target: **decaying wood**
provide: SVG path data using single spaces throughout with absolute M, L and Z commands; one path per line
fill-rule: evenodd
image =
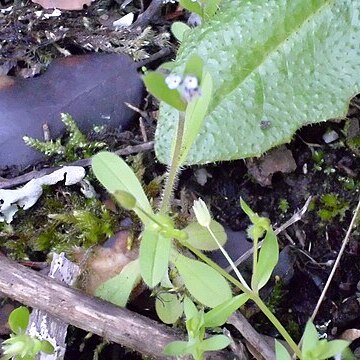
M 4 255 L 0 255 L 0 291 L 6 295 L 26 305 L 46 312 L 68 323 L 140 352 L 145 355 L 158 359 L 164 359 L 169 358 L 161 354 L 165 345 L 172 341 L 180 340 L 182 335 L 174 330 L 145 317 L 132 312 L 124 308 L 120 308 L 99 299 L 87 296 L 78 290 L 65 286 L 51 278 L 36 272 L 8 259 Z
M 35 335 L 40 339 L 49 341 L 53 346 L 55 350 L 53 354 L 47 354 L 41 351 L 36 357 L 37 360 L 62 360 L 64 357 L 66 349 L 66 343 L 65 343 L 67 332 L 68 324 L 57 317 L 53 316 L 46 312 L 38 309 L 33 309 L 30 318 L 29 325 L 27 331 L 30 335 Z M 64 253 L 58 254 L 54 253 L 50 269 L 48 276 L 66 285 L 70 286 L 74 285 L 80 273 L 80 269 L 78 265 L 70 261 L 66 258 Z
M 184 340 L 184 334 L 124 308 L 120 308 L 96 298 L 88 296 L 78 290 L 65 286 L 51 278 L 10 260 L 0 253 L 0 292 L 26 305 L 46 312 L 51 315 L 56 317 L 67 323 L 100 336 L 111 341 L 115 342 L 155 359 L 171 359 L 162 354 L 164 348 L 170 341 Z M 233 359 L 233 355 L 225 350 L 217 352 L 212 352 L 205 356 L 205 360 L 222 360 Z

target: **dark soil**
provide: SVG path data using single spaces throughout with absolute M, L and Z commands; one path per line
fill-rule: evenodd
M 349 122 L 360 122 L 359 100 L 354 98 L 350 107 L 348 119 L 340 122 L 330 122 L 301 129 L 287 147 L 291 151 L 297 166 L 296 170 L 289 174 L 275 173 L 270 186 L 262 187 L 249 175 L 245 161 L 241 160 L 206 166 L 195 166 L 184 170 L 180 177 L 174 204 L 186 212 L 194 199 L 200 197 L 210 203 L 214 218 L 233 231 L 246 231 L 249 221 L 241 210 L 239 202 L 240 196 L 259 214 L 269 217 L 274 227 L 279 227 L 304 205 L 308 197 L 313 196 L 309 208 L 301 219 L 278 236 L 281 248 L 288 248 L 295 261 L 282 260 L 292 275 L 286 279 L 278 278 L 264 294 L 269 305 L 294 338 L 298 341 L 322 291 L 346 233 L 359 198 L 360 184 L 359 174 L 360 168 L 359 148 L 354 147 L 348 131 Z M 83 12 L 65 12 L 61 17 L 44 21 L 36 20 L 33 14 L 38 7 L 28 2 L 26 6 L 19 6 L 9 14 L 0 15 L 0 42 L 2 46 L 0 57 L 0 71 L 13 75 L 20 75 L 31 70 L 32 76 L 45 68 L 51 58 L 59 55 L 54 44 L 75 54 L 80 54 L 90 51 L 83 45 L 90 42 L 95 50 L 119 52 L 120 39 L 122 50 L 132 48 L 128 43 L 140 34 L 129 33 L 130 38 L 119 38 L 119 34 L 103 25 L 100 18 L 124 15 L 115 1 L 98 1 Z M 339 337 L 344 330 L 355 328 L 360 329 L 360 264 L 359 229 L 355 227 L 339 267 L 315 322 L 329 338 Z M 33 260 L 45 260 L 49 247 L 40 252 L 33 246 L 34 239 L 24 239 L 20 229 L 25 225 L 18 219 L 13 225 L 14 232 L 11 238 L 5 237 L 3 229 L 0 245 L 8 254 L 18 259 L 28 256 Z M 69 346 L 67 359 L 89 359 L 101 340 L 96 336 L 84 341 L 85 333 L 73 329 L 69 334 Z M 166 168 L 158 163 L 151 152 L 131 160 L 147 184 L 163 174 Z M 160 36 L 169 25 L 162 19 L 151 35 L 150 45 L 140 45 L 130 53 L 142 59 L 145 53 L 155 53 L 166 41 Z M 142 141 L 139 126 L 135 125 L 124 134 L 108 133 L 112 149 Z M 249 314 L 250 320 L 259 332 L 277 337 L 275 330 L 263 315 L 249 305 L 245 312 Z M 141 359 L 138 355 L 131 353 L 117 345 L 107 345 L 98 357 L 102 359 Z M 142 106 L 149 116 L 143 123 L 150 141 L 153 137 L 155 126 L 153 117 L 157 102 L 148 96 Z M 330 128 L 340 136 L 336 141 L 326 145 L 322 137 Z M 46 39 L 45 31 L 49 28 L 59 29 L 60 25 L 70 30 L 65 34 L 55 31 L 55 38 Z M 209 175 L 205 184 L 200 185 L 194 173 L 203 168 Z M 91 37 L 81 20 L 84 15 L 90 20 Z M 1 0 L 0 9 L 13 5 L 12 1 Z M 35 214 L 40 212 L 43 200 L 33 208 Z M 160 187 L 152 186 L 153 193 L 158 195 Z M 115 218 L 113 225 L 115 232 L 120 222 Z M 9 177 L 17 176 L 19 172 L 5 174 Z M 138 10 L 136 1 L 129 9 Z M 56 189 L 57 195 L 63 191 L 61 186 Z M 166 11 L 173 11 L 173 7 L 169 6 Z M 141 309 L 136 303 L 132 306 Z M 98 242 L 105 241 L 103 236 Z

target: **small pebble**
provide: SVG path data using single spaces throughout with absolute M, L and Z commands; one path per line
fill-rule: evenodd
M 323 135 L 323 138 L 324 142 L 328 144 L 333 142 L 337 140 L 339 137 L 339 136 L 336 131 L 332 130 L 327 132 Z

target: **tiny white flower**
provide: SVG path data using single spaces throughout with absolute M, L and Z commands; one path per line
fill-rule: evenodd
M 209 211 L 205 203 L 202 199 L 199 198 L 198 200 L 194 201 L 193 210 L 195 214 L 197 220 L 200 225 L 204 227 L 209 227 L 211 222 L 211 216 Z
M 179 75 L 174 74 L 170 74 L 165 78 L 165 82 L 169 88 L 170 89 L 172 90 L 177 88 L 180 84 L 182 80 L 181 76 Z
M 188 75 L 184 78 L 183 83 L 184 87 L 188 89 L 194 89 L 198 88 L 198 79 L 194 76 Z

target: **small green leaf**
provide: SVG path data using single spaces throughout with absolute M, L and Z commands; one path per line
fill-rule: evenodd
M 184 162 L 192 146 L 202 127 L 204 120 L 206 114 L 211 100 L 213 83 L 212 82 L 212 78 L 210 74 L 206 73 L 203 77 L 201 84 L 201 96 L 196 98 L 189 103 L 186 109 L 184 130 L 183 139 L 184 139 L 181 147 L 179 164 L 181 164 Z
M 26 307 L 22 306 L 20 306 L 11 312 L 9 316 L 8 321 L 9 326 L 13 333 L 18 334 L 24 333 L 25 332 L 28 325 L 29 319 L 29 311 Z
M 49 341 L 43 340 L 41 342 L 41 347 L 40 351 L 44 352 L 45 353 L 50 354 L 54 353 L 54 348 L 52 344 Z
M 262 246 L 259 253 L 259 257 L 257 265 L 256 279 L 252 279 L 252 284 L 253 290 L 258 290 L 262 288 L 266 284 L 270 278 L 273 271 L 278 261 L 279 255 L 279 248 L 277 238 L 275 232 L 270 228 L 266 233 Z
M 183 355 L 187 353 L 188 343 L 189 342 L 183 341 L 174 341 L 166 345 L 163 351 L 164 354 L 170 356 L 178 356 Z
M 118 306 L 125 307 L 129 299 L 131 293 L 135 286 L 139 283 L 141 279 L 139 261 L 138 259 L 137 259 L 127 264 L 122 270 L 121 273 L 110 279 L 105 282 L 96 289 L 95 295 L 101 298 Z
M 316 347 L 311 352 L 314 358 L 321 360 L 323 359 L 327 359 L 333 357 L 337 354 L 340 354 L 349 346 L 350 342 L 343 340 L 335 340 L 329 341 L 325 340 L 321 340 L 317 343 Z
M 142 235 L 142 239 L 140 244 L 139 255 L 141 276 L 146 284 L 151 288 L 155 287 L 162 279 L 168 268 L 168 265 L 171 247 L 171 239 L 163 236 L 160 233 L 145 229 Z
M 206 306 L 213 308 L 231 298 L 232 296 L 230 287 L 226 280 L 215 270 L 206 264 L 199 261 L 190 259 L 180 254 L 179 254 L 175 261 L 175 265 L 184 281 L 186 287 L 194 298 Z
M 286 349 L 279 341 L 275 340 L 275 344 L 276 360 L 291 360 L 291 356 L 290 355 Z
M 184 8 L 191 12 L 193 12 L 197 14 L 202 17 L 203 15 L 203 10 L 199 2 L 198 1 L 188 0 L 179 0 L 180 5 Z
M 161 321 L 167 324 L 174 324 L 181 316 L 183 312 L 183 303 L 181 302 L 176 294 L 168 293 L 161 293 L 158 294 L 155 302 L 155 306 L 156 312 Z
M 233 313 L 245 303 L 246 303 L 249 298 L 249 296 L 245 294 L 241 294 L 236 296 L 217 306 L 213 309 L 204 314 L 205 327 L 217 327 L 223 325 Z
M 204 351 L 214 351 L 226 348 L 230 343 L 230 339 L 227 336 L 223 335 L 216 335 L 202 341 L 200 345 L 201 349 Z
M 207 229 L 199 224 L 198 222 L 194 222 L 189 224 L 184 230 L 188 235 L 187 242 L 194 247 L 200 250 L 211 251 L 216 250 L 219 248 L 215 241 L 212 237 Z M 221 224 L 211 219 L 210 228 L 211 229 L 222 246 L 224 246 L 227 239 L 227 236 L 224 229 Z
M 256 222 L 255 219 L 258 215 L 254 212 L 242 198 L 240 198 L 240 205 L 242 209 L 249 218 L 253 224 Z
M 108 152 L 101 152 L 92 157 L 92 168 L 94 173 L 97 178 L 108 191 L 113 194 L 117 191 L 124 191 L 132 195 L 136 200 L 139 207 L 145 212 L 149 214 L 154 213 L 145 193 L 139 181 L 131 168 L 127 165 L 125 161 L 115 154 Z M 149 218 L 140 211 L 134 208 L 134 210 L 139 217 L 145 224 L 149 222 Z
M 303 337 L 302 353 L 306 358 L 307 354 L 307 353 L 311 353 L 314 349 L 315 350 L 319 342 L 318 335 L 316 328 L 313 323 L 309 320 L 306 325 Z
M 188 61 L 187 61 L 184 72 L 184 75 L 190 75 L 194 76 L 198 79 L 199 83 L 201 83 L 203 74 L 203 65 L 204 65 L 203 61 L 200 57 L 196 55 L 192 55 Z
M 186 319 L 188 320 L 194 317 L 198 314 L 198 311 L 196 306 L 190 298 L 186 296 L 184 299 L 184 311 Z
M 203 338 L 203 337 L 205 333 L 204 322 L 204 312 L 202 309 L 196 313 L 196 315 L 186 320 L 186 327 L 189 337 L 194 338 Z
M 182 22 L 174 22 L 171 26 L 171 31 L 172 33 L 179 42 L 182 42 L 184 37 L 184 34 L 191 29 L 188 25 Z
M 165 76 L 158 72 L 154 72 L 150 71 L 144 75 L 143 80 L 148 91 L 150 93 L 154 96 L 170 105 L 171 106 L 180 111 L 186 111 L 186 104 L 182 98 L 178 90 L 169 88 L 165 81 Z

